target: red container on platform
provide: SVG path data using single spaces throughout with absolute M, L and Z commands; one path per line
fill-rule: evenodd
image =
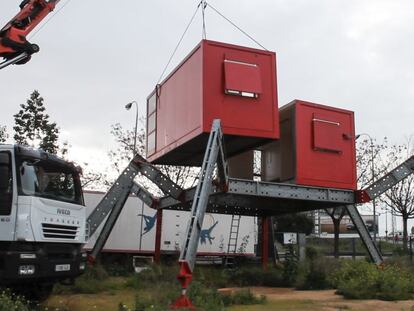
M 264 144 L 279 137 L 276 77 L 276 53 L 255 49 L 203 40 L 172 72 L 147 99 L 147 159 L 153 163 L 176 165 L 201 165 L 213 119 L 221 119 L 227 154 L 231 156 Z
M 291 182 L 302 185 L 316 186 L 346 189 L 356 189 L 356 161 L 354 115 L 352 111 L 345 110 L 298 100 L 296 100 L 280 109 L 280 140 L 264 146 L 262 154 L 262 179 L 268 181 Z

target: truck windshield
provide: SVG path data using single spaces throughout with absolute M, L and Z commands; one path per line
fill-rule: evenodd
M 59 165 L 55 165 L 54 162 L 38 160 L 23 160 L 19 167 L 19 193 L 23 195 L 43 197 L 55 200 L 68 202 L 82 205 L 83 203 L 81 187 L 78 175 L 73 169 Z

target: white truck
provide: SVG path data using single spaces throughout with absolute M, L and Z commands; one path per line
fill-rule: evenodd
M 74 165 L 45 152 L 16 145 L 0 145 L 0 286 L 7 286 L 20 289 L 31 297 L 40 298 L 47 296 L 56 282 L 70 281 L 82 273 L 86 264 L 86 254 L 82 249 L 85 239 L 86 210 L 84 206 L 83 195 L 79 177 L 80 172 Z

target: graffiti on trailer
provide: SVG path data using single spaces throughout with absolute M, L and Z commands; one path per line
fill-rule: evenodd
M 211 234 L 214 228 L 218 223 L 218 221 L 216 221 L 210 228 L 201 230 L 200 233 L 200 240 L 201 244 L 206 244 L 207 240 L 209 241 L 210 245 L 212 244 L 212 240 L 216 239 L 214 238 L 216 237 L 212 237 Z
M 142 214 L 138 214 L 137 216 L 142 216 L 144 218 L 145 224 L 143 235 L 149 232 L 154 226 L 156 222 L 157 214 L 156 212 L 153 217 Z

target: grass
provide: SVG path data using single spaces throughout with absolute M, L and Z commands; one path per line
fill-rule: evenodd
M 337 308 L 334 310 L 364 310 L 356 308 L 360 302 L 352 303 L 352 300 L 343 300 L 336 296 L 328 304 L 323 295 L 333 295 L 334 291 L 324 293 L 318 301 L 313 299 L 318 291 L 301 293 L 286 289 L 272 290 L 268 300 L 246 289 L 235 291 L 230 288 L 241 288 L 251 286 L 265 286 L 286 287 L 294 284 L 298 287 L 308 289 L 320 289 L 333 284 L 346 296 L 353 299 L 376 298 L 387 300 L 411 298 L 414 288 L 411 284 L 414 277 L 413 268 L 404 258 L 395 259 L 394 263 L 385 265 L 382 271 L 375 266 L 364 261 L 337 260 L 324 258 L 310 247 L 306 252 L 307 260 L 295 269 L 288 269 L 285 264 L 265 271 L 255 266 L 247 265 L 233 269 L 225 269 L 221 267 L 202 266 L 196 268 L 193 281 L 191 282 L 188 294 L 199 311 L 245 310 L 319 310 L 327 306 Z M 169 305 L 180 295 L 180 287 L 176 277 L 178 268 L 176 264 L 155 266 L 138 274 L 130 274 L 126 276 L 111 276 L 100 266 L 88 270 L 82 277 L 78 278 L 73 286 L 67 287 L 57 286 L 54 291 L 55 296 L 48 300 L 44 307 L 49 310 L 70 311 L 92 310 L 125 311 L 167 310 Z M 286 284 L 285 270 L 295 270 L 294 283 Z M 296 293 L 297 297 L 279 296 L 287 291 Z M 338 299 L 346 303 L 342 305 L 332 306 Z M 365 296 L 359 294 L 376 292 L 376 296 Z M 219 292 L 217 288 L 226 288 Z M 255 293 L 262 292 L 255 289 Z M 371 310 L 369 305 L 366 310 Z
M 131 308 L 134 307 L 136 290 L 131 289 L 127 289 L 119 289 L 115 291 L 105 292 L 105 291 L 98 294 L 68 294 L 54 295 L 42 305 L 48 308 L 48 310 L 71 311 L 118 311 L 120 301 Z
M 139 274 L 133 274 L 126 277 L 117 277 L 109 276 L 103 268 L 99 266 L 89 269 L 82 277 L 78 278 L 73 286 L 56 286 L 54 290 L 55 296 L 48 300 L 45 306 L 52 310 L 56 309 L 73 311 L 84 310 L 132 310 L 136 311 L 153 310 L 166 310 L 171 303 L 180 296 L 180 287 L 176 277 L 178 268 L 175 264 L 160 266 L 155 265 Z M 227 305 L 240 304 L 262 304 L 266 301 L 264 297 L 258 297 L 248 290 L 237 292 L 230 295 L 221 295 L 216 289 L 225 286 L 234 278 L 235 284 L 247 277 L 242 274 L 235 277 L 221 268 L 215 267 L 198 267 L 189 288 L 188 295 L 199 310 L 220 311 Z M 101 298 L 103 294 L 105 299 Z

